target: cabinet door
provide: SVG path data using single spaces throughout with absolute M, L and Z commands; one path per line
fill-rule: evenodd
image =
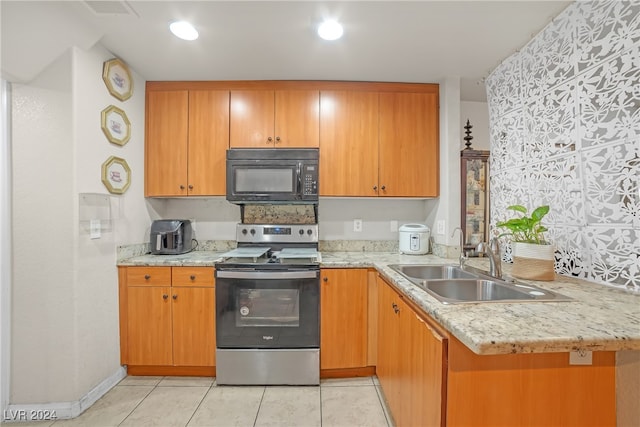
M 332 91 L 321 91 L 320 99 L 320 196 L 377 196 L 378 186 L 378 94 L 370 92 Z
M 398 305 L 399 297 L 382 279 L 378 277 L 378 349 L 376 373 L 378 377 L 388 404 L 396 424 L 399 425 L 401 410 L 401 395 L 400 360 L 403 356 L 400 347 L 400 325 L 398 313 L 400 309 Z
M 172 341 L 171 310 L 170 287 L 142 286 L 131 286 L 127 288 L 128 352 L 128 359 L 126 363 L 132 365 L 172 365 Z
M 213 288 L 173 287 L 171 296 L 173 316 L 173 364 L 177 366 L 215 366 L 215 305 Z
M 439 168 L 438 93 L 380 93 L 380 157 L 379 174 L 380 196 L 405 197 L 435 197 L 439 195 Z
M 146 95 L 146 128 L 145 151 L 145 196 L 187 196 L 187 161 L 188 139 L 188 90 L 181 91 L 149 91 Z
M 321 369 L 357 368 L 367 366 L 368 293 L 367 269 L 323 269 L 321 274 L 322 278 L 321 287 Z
M 229 146 L 229 91 L 189 91 L 189 127 L 188 150 L 188 194 L 195 196 L 207 196 L 224 195 L 226 191 L 226 151 Z
M 446 373 L 447 341 L 436 329 L 422 320 L 412 308 L 383 280 L 379 279 L 378 283 L 379 295 L 379 330 L 377 374 L 397 427 L 408 426 L 443 426 L 444 403 L 446 400 Z
M 273 91 L 256 91 L 231 91 L 230 106 L 230 147 L 241 147 L 274 148 L 274 118 L 275 114 L 274 110 L 275 106 Z
M 285 148 L 294 147 L 298 148 L 313 147 L 319 147 L 319 91 L 315 90 L 303 91 L 305 90 L 284 90 L 275 92 L 275 136 L 276 148 Z
M 407 355 L 404 367 L 405 390 L 411 390 L 406 395 L 406 425 L 415 426 L 435 427 L 443 425 L 444 403 L 446 399 L 446 389 L 444 385 L 446 381 L 446 355 L 447 341 L 441 334 L 413 312 L 406 317 L 407 324 L 402 326 L 408 331 L 408 337 L 404 345 Z

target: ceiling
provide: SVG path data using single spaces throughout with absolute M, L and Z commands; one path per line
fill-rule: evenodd
M 416 82 L 439 83 L 446 77 L 460 77 L 462 101 L 486 101 L 484 80 L 497 65 L 524 45 L 566 7 L 571 1 L 538 0 L 468 1 L 232 1 L 21 1 L 0 0 L 2 77 L 13 82 L 29 82 L 73 45 L 87 50 L 98 42 L 124 61 L 146 80 L 340 80 Z M 325 17 L 335 18 L 343 24 L 345 33 L 342 39 L 332 42 L 321 40 L 316 34 L 317 25 Z M 168 30 L 168 22 L 181 19 L 190 20 L 200 33 L 200 39 L 190 42 L 175 38 Z

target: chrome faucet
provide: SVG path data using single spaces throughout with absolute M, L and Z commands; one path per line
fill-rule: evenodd
M 489 244 L 482 242 L 477 245 L 477 251 L 488 255 L 490 263 L 490 267 L 489 274 L 494 277 L 501 279 L 502 275 L 500 252 L 499 242 L 497 237 L 490 238 Z
M 453 238 L 455 234 L 456 231 L 460 231 L 459 236 L 460 236 L 459 245 L 460 245 L 459 264 L 460 268 L 464 268 L 464 266 L 468 258 L 467 257 L 464 251 L 464 232 L 461 227 L 456 227 L 453 231 L 451 237 Z

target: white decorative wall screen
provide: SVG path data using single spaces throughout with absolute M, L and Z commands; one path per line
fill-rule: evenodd
M 487 79 L 487 93 L 490 113 L 492 225 L 509 217 L 506 207 L 517 202 L 531 208 L 548 203 L 552 209 L 546 222 L 556 246 L 556 272 L 640 292 L 640 0 L 574 2 L 519 52 L 506 59 Z

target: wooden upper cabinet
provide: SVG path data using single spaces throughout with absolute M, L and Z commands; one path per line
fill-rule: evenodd
M 378 172 L 378 92 L 343 91 L 322 91 L 320 95 L 320 196 L 377 196 Z
M 225 195 L 226 150 L 229 143 L 229 91 L 190 91 L 147 91 L 145 162 L 145 196 L 184 196 Z
M 189 133 L 188 156 L 188 194 L 193 196 L 226 195 L 226 151 L 229 146 L 229 91 L 189 91 Z
M 231 91 L 230 108 L 230 147 L 273 147 L 274 95 L 274 91 Z
M 438 92 L 431 93 L 380 93 L 380 115 L 379 138 L 380 147 L 379 174 L 380 196 L 401 197 L 435 197 L 439 195 L 439 143 Z
M 315 90 L 283 90 L 279 91 L 265 90 L 235 90 L 231 92 L 230 125 L 230 147 L 278 148 L 291 148 L 318 147 L 319 141 L 319 92 Z
M 185 89 L 180 91 L 146 91 L 146 129 L 145 152 L 145 196 L 187 196 L 187 166 L 188 144 L 188 116 L 189 94 Z
M 275 131 L 276 147 L 294 148 L 313 148 L 319 146 L 319 90 L 283 90 L 275 92 Z

